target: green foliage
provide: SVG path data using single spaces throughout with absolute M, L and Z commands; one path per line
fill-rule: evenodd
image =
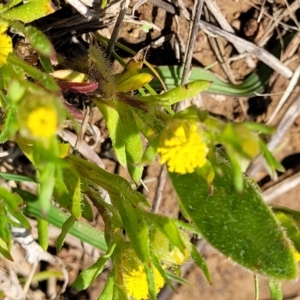
M 48 243 L 47 229 L 49 223 L 62 229 L 57 239 L 57 250 L 61 249 L 68 233 L 106 252 L 95 263 L 80 274 L 72 286 L 78 290 L 87 289 L 104 269 L 109 259 L 112 263 L 112 269 L 103 292 L 98 299 L 128 299 L 130 276 L 141 275 L 140 293 L 156 299 L 159 278 L 172 287 L 173 280 L 184 283 L 175 270 L 192 258 L 210 283 L 211 277 L 204 259 L 191 242 L 191 234 L 198 234 L 223 254 L 249 270 L 269 278 L 272 299 L 280 299 L 279 280 L 294 279 L 297 274 L 295 251 L 300 252 L 299 233 L 300 213 L 283 208 L 273 208 L 275 214 L 263 201 L 259 189 L 252 180 L 244 176 L 242 171 L 256 156 L 263 154 L 272 172 L 283 169 L 269 151 L 259 134 L 271 134 L 273 129 L 249 122 L 237 123 L 225 122 L 193 107 L 177 113 L 172 110 L 172 105 L 196 95 L 205 90 L 234 95 L 250 95 L 261 90 L 272 72 L 267 68 L 263 78 L 253 73 L 239 87 L 223 83 L 208 71 L 193 69 L 191 76 L 194 80 L 183 86 L 178 84 L 183 70 L 179 67 L 160 69 L 166 84 L 174 86 L 168 91 L 158 95 L 154 90 L 157 86 L 152 74 L 142 69 L 146 57 L 143 51 L 136 54 L 125 66 L 121 74 L 112 74 L 110 65 L 102 49 L 95 45 L 90 47 L 87 57 L 82 59 L 88 63 L 67 70 L 58 64 L 55 71 L 50 61 L 56 61 L 54 48 L 45 35 L 33 27 L 23 25 L 53 11 L 49 1 L 28 1 L 24 4 L 17 0 L 0 6 L 1 21 L 26 37 L 32 48 L 38 52 L 40 62 L 39 67 L 31 65 L 15 54 L 10 53 L 6 58 L 6 64 L 0 68 L 0 99 L 4 117 L 0 129 L 0 142 L 14 141 L 31 162 L 36 171 L 35 178 L 26 177 L 16 174 L 0 173 L 1 181 L 31 181 L 37 184 L 37 197 L 17 187 L 12 192 L 0 186 L 0 254 L 11 260 L 11 226 L 30 228 L 27 216 L 34 217 L 38 220 L 40 245 L 46 250 Z M 93 101 L 104 117 L 118 162 L 127 169 L 131 177 L 130 182 L 119 176 L 102 169 L 72 152 L 70 145 L 62 144 L 57 135 L 70 115 L 61 99 L 60 80 L 69 87 L 76 86 L 78 93 L 83 92 Z M 153 162 L 158 154 L 166 157 L 167 169 L 171 158 L 173 164 L 190 165 L 184 172 L 168 172 L 178 196 L 181 211 L 190 223 L 186 224 L 171 217 L 154 214 L 146 197 L 134 188 L 140 184 L 145 162 Z M 96 207 L 105 224 L 104 233 L 81 220 L 94 221 L 91 203 Z M 199 167 L 193 160 L 195 145 L 203 151 L 203 164 Z M 100 194 L 107 191 L 110 201 L 106 203 Z

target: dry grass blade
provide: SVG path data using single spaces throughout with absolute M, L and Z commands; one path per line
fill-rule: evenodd
M 111 38 L 109 41 L 107 48 L 108 57 L 109 57 L 114 49 L 114 45 L 116 41 L 122 24 L 128 7 L 130 2 L 130 0 L 124 0 L 121 11 L 120 12 L 114 28 Z
M 274 200 L 278 197 L 284 194 L 292 189 L 296 187 L 300 184 L 300 172 L 298 172 L 294 174 L 293 175 L 286 178 L 280 182 L 274 185 L 267 189 L 262 193 L 264 201 L 268 203 Z
M 287 100 L 294 90 L 298 83 L 300 78 L 300 67 L 299 65 L 295 71 L 293 76 L 289 82 L 288 86 L 285 91 L 280 100 L 275 110 L 270 117 L 266 124 L 268 125 L 272 123 L 283 106 Z
M 277 131 L 271 138 L 267 145 L 268 149 L 272 152 L 281 141 L 283 137 L 287 132 L 293 124 L 295 120 L 300 114 L 300 93 L 298 93 L 295 99 L 282 118 L 278 126 Z M 259 174 L 264 168 L 264 160 L 260 155 L 250 166 L 246 172 L 249 177 L 257 178 Z
M 231 33 L 221 29 L 215 26 L 204 21 L 200 21 L 200 25 L 203 30 L 210 34 L 216 35 L 224 38 L 233 44 L 237 49 L 239 48 L 245 51 L 254 55 L 267 65 L 286 78 L 292 78 L 293 72 L 287 67 L 278 59 L 273 55 L 266 50 L 257 46 L 253 43 L 245 40 Z

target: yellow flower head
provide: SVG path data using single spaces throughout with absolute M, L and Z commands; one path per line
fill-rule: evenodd
M 55 134 L 58 126 L 58 118 L 57 113 L 54 107 L 38 107 L 29 112 L 26 122 L 26 125 L 27 129 L 31 135 L 37 138 L 49 138 Z
M 148 299 L 148 285 L 146 275 L 144 268 L 145 267 L 141 264 L 136 268 L 138 269 L 131 269 L 130 272 L 123 273 L 123 277 L 126 291 L 128 296 L 130 296 L 136 300 Z M 157 294 L 163 286 L 164 284 L 164 279 L 156 268 L 154 268 L 155 284 L 155 288 Z
M 295 248 L 294 246 L 293 249 L 293 255 L 297 263 L 298 262 L 300 261 L 300 254 Z
M 166 163 L 169 171 L 184 174 L 194 172 L 197 167 L 202 167 L 206 161 L 206 156 L 208 152 L 208 148 L 204 140 L 201 130 L 196 122 L 190 121 L 178 120 L 171 121 L 171 124 L 163 132 L 161 136 L 158 152 L 161 156 L 160 160 L 161 164 Z
M 9 53 L 12 52 L 13 48 L 12 47 L 12 42 L 11 38 L 4 32 L 7 30 L 7 24 L 3 23 L 1 23 L 0 26 L 0 68 L 5 64 Z

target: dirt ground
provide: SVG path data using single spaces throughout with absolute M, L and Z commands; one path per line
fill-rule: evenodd
M 215 300 L 249 300 L 254 299 L 254 276 L 218 253 L 208 245 L 204 245 L 201 253 L 205 258 L 212 276 L 212 285 L 208 284 L 200 270 L 190 263 L 186 278 L 190 284 L 178 287 L 177 293 L 168 293 L 166 288 L 159 296 L 159 300 L 179 300 L 192 299 Z M 187 39 L 188 31 L 188 22 L 182 18 L 177 18 L 148 1 L 136 10 L 134 19 L 147 21 L 155 24 L 158 29 L 152 29 L 148 32 L 142 30 L 141 25 L 128 21 L 124 22 L 118 39 L 135 51 L 152 44 L 147 56 L 147 60 L 155 65 L 175 65 L 182 61 L 184 53 L 175 54 L 176 45 L 183 50 Z M 267 95 L 250 98 L 230 97 L 205 93 L 191 102 L 215 114 L 221 115 L 230 120 L 237 121 L 250 120 L 260 122 L 266 122 L 276 107 L 281 96 L 290 81 L 280 76 L 274 76 L 273 81 L 266 90 Z M 271 14 L 276 15 L 276 11 L 286 8 L 287 2 L 282 0 L 263 1 L 229 0 L 217 0 L 216 3 L 222 13 L 235 30 L 237 35 L 258 44 L 268 28 Z M 75 279 L 79 271 L 93 263 L 100 254 L 86 245 L 82 245 L 70 237 L 66 242 L 64 248 L 58 255 L 67 266 L 70 276 L 70 284 Z M 210 37 L 204 31 L 200 30 L 196 39 L 193 58 L 193 66 L 208 67 L 226 81 L 228 76 L 212 49 Z M 300 122 L 298 118 L 283 139 L 275 154 L 277 158 L 281 161 L 290 157 L 296 157 L 285 167 L 293 173 L 297 171 L 300 165 L 299 157 L 294 155 L 300 154 Z M 108 170 L 114 171 L 116 165 L 110 154 L 110 143 L 104 138 L 108 135 L 100 115 L 94 114 L 92 122 L 98 126 L 103 135 L 102 144 L 97 148 Z M 169 181 L 167 181 L 158 213 L 178 217 L 179 209 L 175 193 Z M 80 293 L 76 293 L 69 289 L 60 299 L 96 299 L 102 290 L 108 274 L 105 270 L 89 290 Z M 229 62 L 231 73 L 230 78 L 233 83 L 241 83 L 257 66 L 250 66 L 243 58 Z M 147 167 L 144 179 L 149 191 L 142 190 L 151 203 L 154 197 L 160 171 L 159 164 Z M 299 186 L 276 198 L 273 203 L 300 211 Z M 284 300 L 300 300 L 300 285 L 298 280 L 291 282 L 283 283 Z M 218 45 L 222 58 L 225 62 L 237 55 L 236 49 L 223 38 L 218 38 Z M 32 287 L 32 299 L 44 299 L 47 285 L 43 283 Z M 294 91 L 272 124 L 277 125 L 299 90 L 297 86 Z M 266 300 L 270 299 L 267 282 L 264 278 L 260 278 L 260 300 Z M 268 47 L 272 48 L 276 43 L 280 43 L 280 38 L 276 40 L 276 36 L 287 33 L 279 25 L 273 32 L 275 42 L 269 42 Z M 298 46 L 293 59 L 287 66 L 294 71 L 300 63 Z M 51 227 L 50 234 L 54 254 L 54 243 L 57 230 Z M 183 0 L 185 7 L 190 11 L 193 6 L 193 0 Z M 262 2 L 265 10 L 269 15 L 262 15 L 260 23 L 257 22 L 261 8 Z M 99 216 L 94 223 L 98 228 L 103 228 L 102 220 Z M 102 29 L 103 35 L 109 35 L 114 27 Z M 285 24 L 293 24 L 291 15 L 284 19 Z M 118 173 L 127 178 L 126 170 L 118 168 Z M 166 42 L 153 43 L 162 37 L 166 37 Z M 264 184 L 272 185 L 271 181 L 263 180 L 262 189 Z M 292 15 L 297 18 L 298 10 Z M 136 2 L 132 1 L 130 8 Z M 257 62 L 253 55 L 253 61 Z M 59 286 L 62 282 L 56 282 Z

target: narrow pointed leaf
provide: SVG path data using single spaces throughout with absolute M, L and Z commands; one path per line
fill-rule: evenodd
M 129 199 L 126 198 L 124 194 L 119 197 L 111 196 L 111 200 L 114 205 L 118 210 L 120 215 L 123 222 L 123 225 L 131 241 L 133 247 L 139 259 L 143 262 L 149 264 L 150 262 L 149 240 L 148 225 L 145 220 L 141 212 L 140 211 L 139 207 L 133 207 Z
M 141 101 L 158 104 L 160 105 L 169 106 L 186 99 L 191 98 L 195 96 L 201 92 L 207 90 L 211 83 L 210 81 L 198 80 L 189 83 L 185 85 L 179 86 L 169 91 L 159 95 L 142 97 L 138 97 L 137 99 Z
M 141 136 L 137 127 L 134 116 L 131 110 L 131 107 L 120 102 L 116 105 L 120 118 L 119 126 L 123 133 L 123 141 L 125 146 L 125 150 L 128 170 L 131 176 L 135 183 L 139 183 L 143 170 L 143 166 L 137 164 L 141 162 L 143 154 L 143 149 Z
M 114 244 L 107 252 L 106 254 L 101 256 L 94 264 L 80 273 L 73 284 L 72 283 L 72 287 L 79 291 L 86 289 L 94 282 L 97 277 L 103 270 L 105 266 L 106 261 L 109 259 L 113 252 L 115 248 Z
M 192 248 L 191 255 L 193 259 L 197 265 L 203 272 L 206 278 L 209 283 L 212 283 L 211 275 L 209 271 L 208 267 L 204 259 L 198 251 L 194 245 L 192 245 Z
M 67 234 L 68 234 L 71 228 L 75 222 L 75 218 L 72 216 L 70 216 L 64 223 L 62 226 L 62 230 L 60 234 L 57 238 L 56 245 L 57 251 L 60 251 L 62 247 Z
M 95 102 L 95 103 L 103 115 L 107 126 L 109 131 L 110 137 L 112 141 L 114 148 L 115 153 L 121 165 L 122 165 L 127 168 L 127 162 L 125 146 L 124 139 L 124 135 L 122 126 L 120 126 L 120 117 L 118 111 L 114 108 L 106 104 L 98 102 Z
M 148 286 L 149 295 L 150 295 L 152 300 L 156 300 L 157 299 L 156 295 L 155 286 L 155 278 L 153 268 L 147 266 L 147 264 L 144 264 L 144 267 L 146 275 Z

